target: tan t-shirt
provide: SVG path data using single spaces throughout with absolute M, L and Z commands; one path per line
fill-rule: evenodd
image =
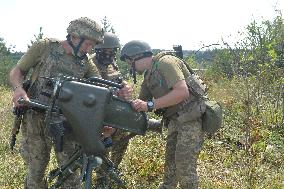
M 183 80 L 190 74 L 183 62 L 181 60 L 174 56 L 169 55 L 165 55 L 158 59 L 157 61 L 153 62 L 151 70 L 148 71 L 145 75 L 144 80 L 142 84 L 140 93 L 139 98 L 143 100 L 151 99 L 152 97 L 157 98 L 158 98 L 167 94 L 173 87 L 178 81 Z

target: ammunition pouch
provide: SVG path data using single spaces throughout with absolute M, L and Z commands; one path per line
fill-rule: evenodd
M 202 127 L 204 131 L 210 134 L 213 134 L 221 127 L 222 123 L 222 106 L 217 102 L 215 101 L 205 100 L 206 108 L 204 115 L 203 113 L 203 119 Z

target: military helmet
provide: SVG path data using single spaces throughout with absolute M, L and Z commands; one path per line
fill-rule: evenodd
M 97 42 L 102 43 L 103 41 L 103 30 L 99 24 L 93 20 L 90 19 L 86 17 L 81 17 L 70 22 L 70 23 L 67 29 L 67 33 L 70 34 L 76 35 L 76 36 L 88 39 L 93 40 Z
M 118 37 L 114 34 L 109 32 L 105 32 L 107 33 L 104 33 L 104 39 L 103 43 L 99 44 L 95 46 L 95 49 L 108 48 L 120 48 L 120 43 Z
M 141 54 L 146 55 L 144 54 L 152 55 L 152 51 L 151 48 L 148 43 L 147 43 L 143 41 L 138 40 L 134 40 L 125 44 L 121 51 L 121 55 L 120 59 L 123 61 L 125 61 L 125 58 L 130 57 Z

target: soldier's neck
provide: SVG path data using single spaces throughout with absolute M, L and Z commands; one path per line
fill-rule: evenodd
M 63 40 L 65 41 L 61 41 L 61 44 L 66 53 L 66 54 L 70 54 L 71 55 L 73 51 L 72 47 L 70 46 L 67 40 Z

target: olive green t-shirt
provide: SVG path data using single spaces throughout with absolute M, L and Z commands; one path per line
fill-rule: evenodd
M 158 71 L 163 75 L 169 89 L 171 89 L 178 81 L 186 79 L 185 78 L 183 72 L 183 63 L 175 57 L 174 56 L 164 55 L 157 63 L 156 62 Z M 155 67 L 155 62 L 154 65 Z
M 151 99 L 152 97 L 157 98 L 158 98 L 165 95 L 172 90 L 173 86 L 179 81 L 184 80 L 190 74 L 186 67 L 182 61 L 176 57 L 171 55 L 165 55 L 153 62 L 151 70 L 147 71 L 145 75 L 144 80 L 142 84 L 140 93 L 139 98 L 143 100 Z

